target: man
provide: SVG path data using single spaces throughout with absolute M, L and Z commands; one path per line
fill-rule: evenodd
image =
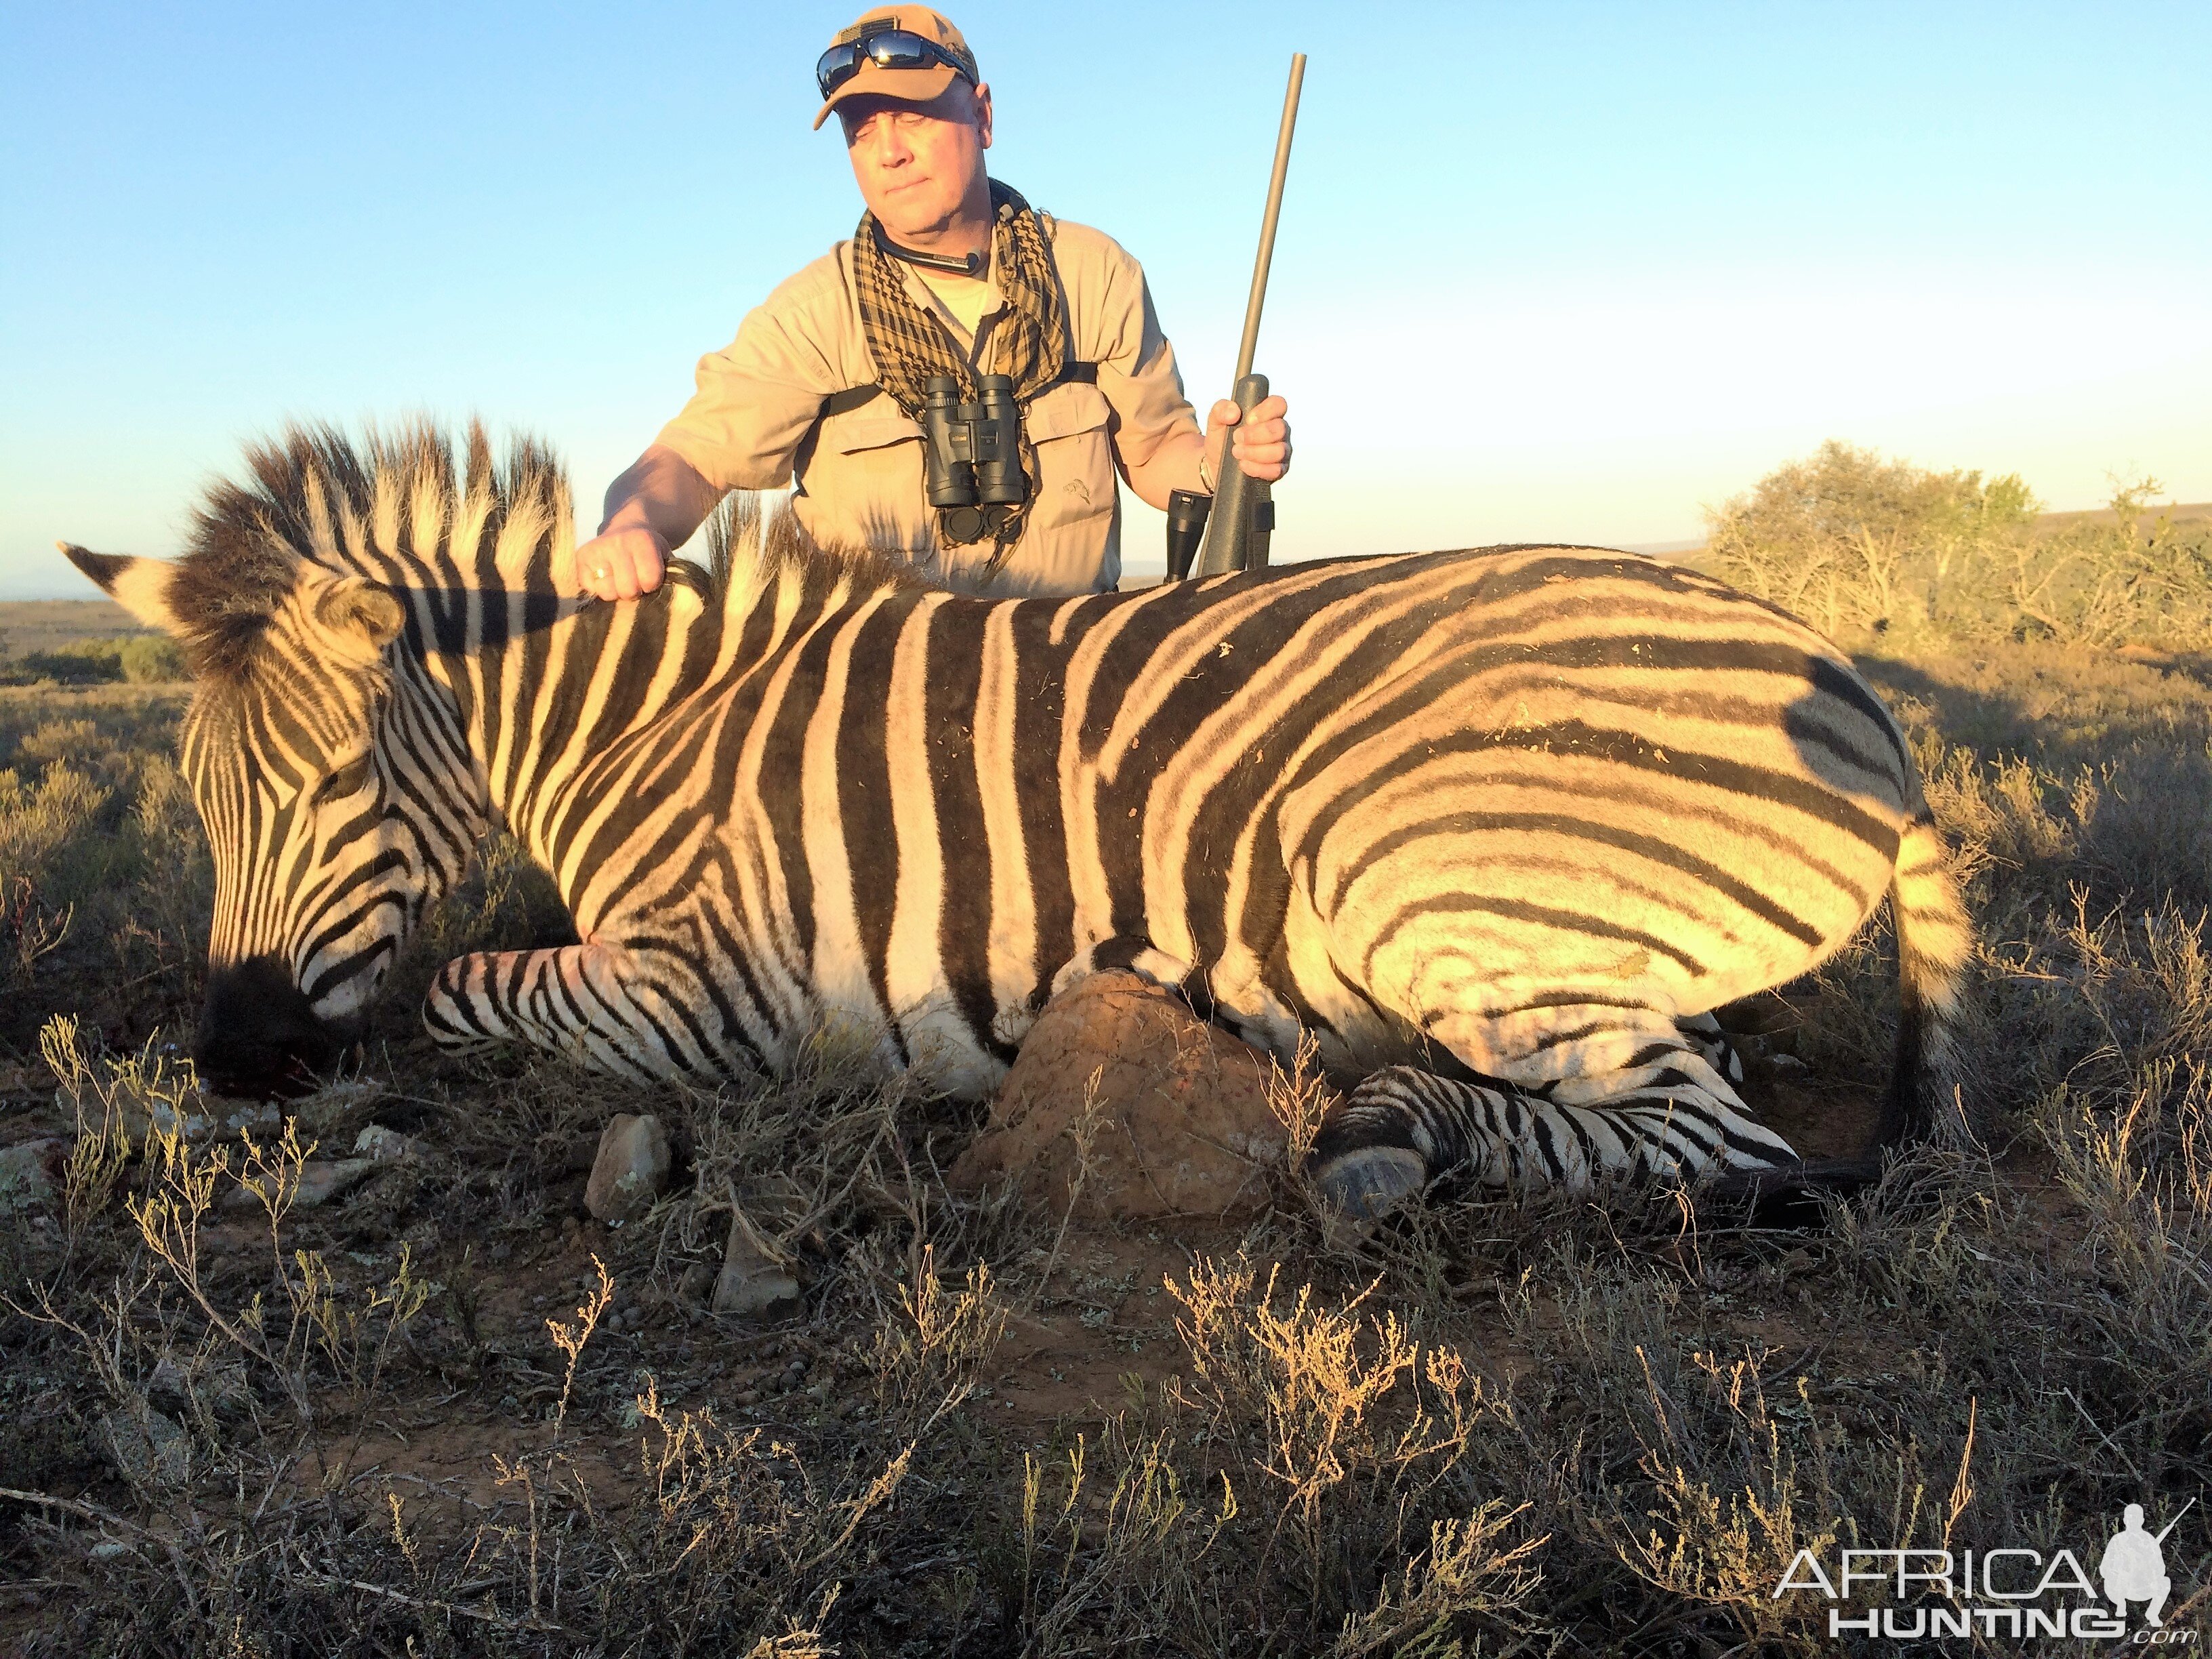
M 629 599 L 659 586 L 667 559 L 732 489 L 769 489 L 797 479 L 793 510 L 815 542 L 902 556 L 946 586 L 994 594 L 1066 595 L 1112 589 L 1121 573 L 1116 471 L 1143 500 L 1164 508 L 1174 489 L 1211 491 L 1232 434 L 1237 463 L 1251 477 L 1273 482 L 1287 471 L 1290 447 L 1284 399 L 1270 397 L 1242 421 L 1233 402 L 1218 402 L 1201 435 L 1137 262 L 1102 233 L 1041 215 L 984 170 L 993 132 L 991 94 L 960 32 L 935 10 L 897 4 L 872 9 L 837 36 L 817 65 L 822 122 L 836 114 L 866 210 L 855 236 L 789 279 L 744 319 L 732 345 L 701 360 L 696 396 L 606 493 L 605 521 L 556 580 L 605 599 Z M 998 500 L 951 503 L 926 464 L 930 382 L 940 377 L 939 402 L 1007 414 L 978 444 L 1002 441 Z M 1006 485 L 1006 459 L 1021 462 L 1021 483 Z

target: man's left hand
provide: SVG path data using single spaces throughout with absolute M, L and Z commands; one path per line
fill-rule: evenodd
M 1209 471 L 1218 483 L 1224 447 L 1233 440 L 1233 451 L 1237 465 L 1249 478 L 1272 483 L 1286 475 L 1291 452 L 1285 398 L 1273 394 L 1258 404 L 1247 417 L 1231 400 L 1218 401 L 1210 413 L 1206 437 Z

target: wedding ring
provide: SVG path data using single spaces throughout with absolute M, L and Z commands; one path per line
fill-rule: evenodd
M 592 579 L 596 581 L 604 581 L 607 579 L 609 573 L 609 568 L 605 565 L 600 565 L 593 568 L 592 574 Z

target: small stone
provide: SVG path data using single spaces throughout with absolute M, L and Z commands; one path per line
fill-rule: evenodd
M 401 1162 L 416 1156 L 421 1149 L 419 1142 L 385 1126 L 372 1123 L 362 1130 L 355 1143 L 354 1153 L 380 1164 Z
M 46 1205 L 54 1197 L 61 1169 L 68 1153 L 65 1141 L 48 1137 L 0 1150 L 0 1214 Z
M 304 1208 L 316 1207 L 358 1183 L 377 1166 L 367 1158 L 335 1160 L 311 1160 L 302 1165 L 295 1206 Z
M 586 1190 L 586 1206 L 596 1218 L 611 1223 L 637 1219 L 647 1213 L 665 1188 L 672 1164 L 666 1136 L 656 1115 L 615 1115 L 602 1133 Z
M 148 1396 L 174 1410 L 189 1411 L 198 1405 L 226 1417 L 239 1415 L 252 1403 L 242 1367 L 216 1363 L 196 1374 L 165 1353 L 147 1378 L 144 1387 Z
M 166 1353 L 158 1362 L 144 1384 L 149 1395 L 173 1403 L 182 1401 L 189 1397 L 189 1380 L 185 1370 Z
M 382 1085 L 365 1078 L 331 1083 L 290 1103 L 290 1112 L 302 1129 L 302 1139 L 341 1133 L 353 1123 L 362 1122 L 386 1092 Z
M 760 1317 L 799 1297 L 801 1288 L 794 1279 L 757 1246 L 742 1213 L 734 1213 L 725 1261 L 714 1287 L 711 1306 L 716 1314 Z
M 705 1301 L 712 1290 L 716 1275 L 714 1268 L 705 1262 L 695 1262 L 685 1269 L 678 1283 L 678 1294 L 680 1299 L 688 1304 L 700 1304 Z
M 134 1485 L 176 1486 L 190 1479 L 191 1446 L 190 1437 L 182 1426 L 161 1412 L 142 1403 L 109 1413 L 101 1421 L 104 1439 L 118 1471 Z
M 366 1158 L 334 1160 L 309 1159 L 301 1165 L 297 1189 L 291 1201 L 295 1210 L 318 1207 L 359 1182 L 379 1166 Z M 258 1210 L 262 1200 L 242 1184 L 234 1188 L 220 1200 L 224 1210 Z
M 133 1149 L 143 1150 L 155 1133 L 178 1134 L 188 1141 L 205 1136 L 213 1125 L 210 1116 L 162 1098 L 130 1095 L 118 1100 L 119 1115 L 124 1132 Z M 199 1096 L 186 1097 L 191 1101 L 199 1104 Z

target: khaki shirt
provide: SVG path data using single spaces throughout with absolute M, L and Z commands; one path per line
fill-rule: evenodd
M 1061 383 L 1041 393 L 1024 410 L 1024 431 L 1034 445 L 1040 477 L 1022 538 L 987 587 L 996 594 L 1066 595 L 1112 590 L 1120 575 L 1120 518 L 1115 467 L 1143 466 L 1171 434 L 1199 429 L 1138 262 L 1104 234 L 1075 223 L 1048 222 L 1054 258 L 1068 300 L 1073 360 L 1097 364 L 1097 384 Z M 696 395 L 657 438 L 718 489 L 775 489 L 787 483 L 826 396 L 878 380 L 857 312 L 849 240 L 785 282 L 743 320 L 732 344 L 700 360 Z M 908 558 L 935 581 L 978 588 L 994 546 L 989 539 L 944 552 L 938 548 L 935 511 L 926 501 L 921 428 L 885 394 L 825 420 L 799 477 L 793 503 L 802 526 L 822 545 L 862 545 Z M 1003 304 L 995 280 L 975 338 L 908 266 L 906 291 L 988 364 L 990 331 Z

